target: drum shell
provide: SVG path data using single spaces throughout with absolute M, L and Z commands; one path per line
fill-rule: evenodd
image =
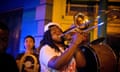
M 90 45 L 91 49 L 92 47 L 93 49 L 97 55 L 98 60 L 97 58 L 98 62 L 98 69 L 100 69 L 100 72 L 115 72 L 116 70 L 117 61 L 116 56 L 114 52 L 111 47 L 106 44 L 102 43 L 101 43 L 94 45 Z
M 87 72 L 115 72 L 116 70 L 116 66 L 117 62 L 115 53 L 114 52 L 111 47 L 106 44 L 102 43 L 97 43 L 99 44 L 91 44 L 87 46 L 82 46 L 81 48 L 85 56 L 87 62 L 87 66 L 86 67 L 82 69 L 82 71 Z

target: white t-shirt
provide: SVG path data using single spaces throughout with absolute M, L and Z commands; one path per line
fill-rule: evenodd
M 76 72 L 76 63 L 74 58 L 72 58 L 69 64 L 70 65 L 65 66 L 67 67 L 62 70 L 58 70 L 60 71 L 50 68 L 49 66 L 48 68 L 48 63 L 51 58 L 55 56 L 60 56 L 61 54 L 61 52 L 56 52 L 55 49 L 52 48 L 48 45 L 46 45 L 41 48 L 39 57 L 41 68 L 41 72 Z M 64 51 L 62 50 L 61 50 L 62 52 Z

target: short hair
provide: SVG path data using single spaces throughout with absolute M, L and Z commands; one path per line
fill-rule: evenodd
M 78 13 L 74 15 L 74 19 L 77 19 L 79 17 L 83 19 L 84 20 L 85 15 L 82 13 Z
M 35 40 L 33 36 L 29 35 L 27 35 L 24 39 L 25 42 L 25 39 L 30 38 L 32 39 L 35 44 Z

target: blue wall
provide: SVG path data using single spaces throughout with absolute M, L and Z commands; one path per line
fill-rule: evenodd
M 21 33 L 20 40 L 20 44 L 19 48 L 20 46 L 19 51 L 20 53 L 25 51 L 24 45 L 24 41 L 23 43 L 24 40 L 24 37 L 28 35 L 32 35 L 33 37 L 37 34 L 38 26 L 37 28 L 38 24 L 37 26 L 37 21 L 35 20 L 36 8 L 39 4 L 40 2 L 39 1 L 41 0 L 26 0 L 24 1 L 24 5 L 23 9 L 24 7 L 22 20 Z
M 20 38 L 19 42 L 20 40 L 19 45 L 17 50 L 19 51 L 16 53 L 23 52 L 24 51 L 23 40 L 26 35 L 32 35 L 33 36 L 37 34 L 38 27 L 36 26 L 38 26 L 36 20 L 35 21 L 36 7 L 40 4 L 40 0 L 1 0 L 0 3 L 0 13 L 2 13 L 11 11 L 21 8 L 19 9 L 23 9 L 22 19 L 21 26 Z M 15 54 L 14 56 L 16 56 Z
M 35 19 L 35 8 L 31 8 L 33 9 L 25 10 L 24 9 L 24 13 L 22 19 L 22 23 L 21 32 L 20 45 L 20 52 L 23 52 L 24 51 L 24 47 L 23 45 L 24 37 L 27 35 L 32 35 L 32 36 L 36 35 L 37 31 L 37 23 Z
M 0 3 L 0 12 L 4 12 L 8 11 L 19 8 L 23 8 L 24 4 L 23 0 L 1 0 Z
M 1 0 L 0 3 L 0 12 L 3 12 L 8 11 L 13 9 L 22 8 L 29 8 L 36 7 L 38 4 L 39 6 L 40 0 Z

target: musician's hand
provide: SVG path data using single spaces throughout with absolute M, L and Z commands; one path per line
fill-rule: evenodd
M 82 43 L 85 44 L 89 43 L 90 39 L 90 37 L 89 33 L 82 33 L 82 34 L 84 37 L 84 39 Z
M 64 38 L 66 39 L 64 40 L 71 41 L 72 40 L 72 36 L 76 33 L 75 32 L 71 32 L 67 34 L 65 34 Z
M 72 36 L 72 43 L 77 44 L 77 45 L 82 44 L 82 42 L 86 41 L 87 40 L 85 34 L 77 32 Z

